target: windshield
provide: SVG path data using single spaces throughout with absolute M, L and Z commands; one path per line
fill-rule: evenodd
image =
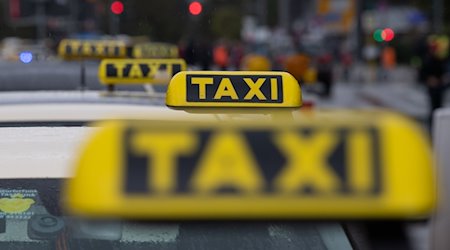
M 41 179 L 3 179 L 0 191 L 0 223 L 1 227 L 0 238 L 0 246 L 4 249 L 46 249 L 50 248 L 63 249 L 147 249 L 151 248 L 164 249 L 297 249 L 348 249 L 352 248 L 342 227 L 335 223 L 281 222 L 195 222 L 191 221 L 171 222 L 157 222 L 106 220 L 89 220 L 68 216 L 62 213 L 60 206 L 60 190 L 63 179 Z

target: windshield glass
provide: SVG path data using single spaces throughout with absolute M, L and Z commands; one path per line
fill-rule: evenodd
M 110 221 L 81 219 L 65 215 L 60 209 L 60 189 L 63 179 L 3 179 L 0 191 L 0 248 L 5 249 L 46 249 L 55 247 L 57 249 L 147 249 L 151 248 L 166 249 L 297 249 L 352 249 L 343 228 L 337 223 L 280 222 L 154 222 L 108 220 Z

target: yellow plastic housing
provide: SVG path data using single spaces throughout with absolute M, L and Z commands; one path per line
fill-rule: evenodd
M 113 40 L 85 40 L 67 39 L 63 39 L 60 43 L 58 49 L 58 54 L 61 58 L 68 59 L 91 59 L 114 58 L 125 58 L 127 55 L 126 50 L 126 46 L 125 42 L 121 41 Z
M 267 122 L 243 121 L 236 122 L 138 121 L 110 121 L 99 123 L 100 128 L 83 149 L 77 162 L 75 177 L 69 181 L 65 189 L 65 206 L 71 213 L 84 216 L 166 220 L 193 219 L 249 219 L 253 220 L 286 219 L 413 219 L 428 217 L 436 204 L 436 185 L 430 145 L 423 133 L 414 123 L 400 116 L 389 113 L 330 113 L 323 115 L 312 112 L 307 115 L 309 119 Z
M 170 82 L 167 92 L 166 99 L 166 105 L 172 108 L 179 109 L 204 108 L 299 108 L 302 103 L 300 86 L 293 76 L 286 72 L 254 71 L 189 71 L 187 72 L 181 72 L 175 75 Z
M 168 84 L 174 74 L 186 70 L 186 62 L 182 59 L 103 59 L 99 66 L 98 75 L 100 82 L 104 84 Z

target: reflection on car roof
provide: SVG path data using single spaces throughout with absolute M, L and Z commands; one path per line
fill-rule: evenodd
M 156 94 L 151 96 L 143 92 L 117 92 L 112 95 L 102 91 L 32 91 L 34 92 L 26 91 L 15 91 L 11 92 L 0 92 L 0 105 L 7 104 L 19 104 L 52 103 L 93 103 L 116 104 L 150 105 L 161 106 L 165 106 L 165 96 Z

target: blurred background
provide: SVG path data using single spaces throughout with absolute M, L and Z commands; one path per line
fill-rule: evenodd
M 68 38 L 84 40 L 122 40 L 130 50 L 137 44 L 162 43 L 175 45 L 179 56 L 187 62 L 189 70 L 262 70 L 289 71 L 302 85 L 303 107 L 312 108 L 389 109 L 414 119 L 426 129 L 431 129 L 433 111 L 440 107 L 450 106 L 450 96 L 446 94 L 450 81 L 449 43 L 450 25 L 450 1 L 440 0 L 229 0 L 0 0 L 0 104 L 19 104 L 56 100 L 60 103 L 74 101 L 86 103 L 106 99 L 104 92 L 91 90 L 106 90 L 106 86 L 99 83 L 98 75 L 99 60 L 68 60 L 58 54 L 58 46 L 62 40 Z M 34 157 L 52 155 L 42 141 L 52 142 L 51 135 L 67 143 L 65 135 L 74 138 L 81 137 L 77 131 L 56 133 L 52 127 L 48 132 L 37 135 L 38 144 L 29 143 L 37 132 L 23 133 L 19 130 L 2 139 L 8 149 L 21 138 L 28 147 L 39 145 Z M 248 240 L 246 232 L 256 232 L 260 239 L 269 239 L 266 232 L 272 232 L 270 228 L 254 230 L 254 225 L 237 230 L 233 224 L 223 233 L 232 237 L 243 235 L 247 244 L 257 243 L 262 247 L 268 245 L 266 241 Z M 18 112 L 19 108 L 5 106 L 6 113 L 34 117 L 50 115 L 52 111 L 32 112 Z M 416 245 L 426 246 L 428 234 L 424 229 L 413 236 Z M 146 96 L 144 105 L 165 107 L 164 99 Z M 157 231 L 166 236 L 175 235 L 171 240 L 177 239 L 178 225 Z M 118 90 L 147 92 L 143 86 L 117 86 Z M 192 226 L 194 234 L 183 228 L 179 232 L 196 240 L 197 225 Z M 17 146 L 19 158 L 29 160 L 30 152 Z M 281 242 L 287 242 L 283 227 L 274 227 Z M 294 234 L 311 238 L 312 245 L 319 241 L 301 230 Z M 210 224 L 206 232 L 222 229 L 223 225 Z M 118 101 L 124 103 L 137 103 L 136 99 L 124 97 Z M 165 86 L 157 86 L 154 90 L 164 95 Z M 87 108 L 81 109 L 77 106 L 74 110 L 88 114 Z M 54 187 L 50 186 L 50 197 L 55 196 Z M 275 249 L 284 249 L 283 245 L 273 245 Z M 56 185 L 43 178 L 42 183 Z M 3 112 L 4 120 L 12 119 Z M 74 115 L 64 110 L 67 115 Z M 114 105 L 111 109 L 117 111 Z
M 293 74 L 304 87 L 306 100 L 328 107 L 343 106 L 348 107 L 379 106 L 401 111 L 425 123 L 430 122 L 431 111 L 450 102 L 446 97 L 445 90 L 450 78 L 448 58 L 450 23 L 450 2 L 442 0 L 370 0 L 366 1 L 348 0 L 196 0 L 156 0 L 148 1 L 126 0 L 2 0 L 1 4 L 0 35 L 2 39 L 0 53 L 1 65 L 7 62 L 8 66 L 0 67 L 0 90 L 37 89 L 36 81 L 45 81 L 37 86 L 44 86 L 59 78 L 38 76 L 30 84 L 30 77 L 23 79 L 16 75 L 12 76 L 11 65 L 32 64 L 59 62 L 56 54 L 58 43 L 64 38 L 89 39 L 120 39 L 132 44 L 142 42 L 164 42 L 178 45 L 180 57 L 186 60 L 191 69 L 252 70 L 286 70 Z M 95 66 L 90 72 L 88 65 L 87 76 L 88 86 L 98 87 Z M 74 64 L 62 64 L 60 72 L 66 72 Z M 63 88 L 64 84 L 58 82 L 54 84 Z M 64 74 L 65 82 L 72 82 Z M 76 75 L 79 71 L 73 68 L 72 73 Z

